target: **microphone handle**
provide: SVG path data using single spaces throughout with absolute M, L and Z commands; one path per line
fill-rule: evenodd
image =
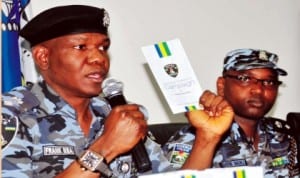
M 127 104 L 127 102 L 125 98 L 122 94 L 114 94 L 116 95 L 112 95 L 105 97 L 106 99 L 109 103 L 112 109 L 113 107 L 114 109 L 114 107 L 119 105 L 123 105 Z
M 147 153 L 143 140 L 140 140 L 131 151 L 133 158 L 134 161 L 139 173 L 145 172 L 151 169 L 151 162 Z
M 131 152 L 133 159 L 133 160 L 138 171 L 139 172 L 141 173 L 147 171 L 151 169 L 151 162 L 147 153 L 143 140 L 140 140 L 134 147 L 131 151 Z M 118 105 L 127 104 L 125 97 L 121 94 L 116 94 L 118 95 L 114 95 L 107 97 L 106 96 L 107 101 L 108 101 L 112 108 Z

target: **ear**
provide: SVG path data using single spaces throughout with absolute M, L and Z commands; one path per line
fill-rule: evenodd
M 48 48 L 42 45 L 38 45 L 32 48 L 32 50 L 33 60 L 34 58 L 35 63 L 41 71 L 42 70 L 47 70 L 49 66 L 49 60 L 48 55 L 49 57 L 49 52 Z
M 217 91 L 218 95 L 223 96 L 224 96 L 224 92 L 225 80 L 223 77 L 218 77 L 217 82 Z

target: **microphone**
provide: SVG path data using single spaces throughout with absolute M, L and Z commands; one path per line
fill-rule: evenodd
M 113 109 L 115 106 L 127 104 L 127 102 L 124 96 L 123 95 L 123 84 L 122 82 L 112 78 L 108 78 L 103 81 L 103 82 L 101 87 L 105 98 L 111 106 Z M 140 140 L 131 151 L 132 156 L 136 166 L 138 170 L 138 172 L 143 172 L 147 171 L 151 169 L 151 162 L 148 156 L 143 140 Z

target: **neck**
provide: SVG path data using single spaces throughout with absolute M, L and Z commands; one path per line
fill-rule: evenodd
M 234 119 L 239 125 L 243 130 L 247 137 L 254 138 L 256 134 L 257 130 L 257 126 L 258 122 L 257 120 L 251 120 L 238 116 L 235 115 Z
M 62 90 L 58 87 L 56 87 L 56 85 L 51 84 L 51 80 L 47 80 L 47 76 L 42 75 L 44 76 L 43 77 L 48 86 L 50 86 L 49 90 L 53 90 L 53 92 L 55 92 L 69 104 L 75 110 L 77 118 L 76 118 L 81 128 L 85 135 L 88 135 L 90 129 L 90 125 L 92 120 L 92 114 L 90 110 L 89 111 L 89 107 L 91 100 L 91 98 L 85 97 L 81 97 L 77 95 L 74 95 L 74 93 L 65 91 L 66 90 Z
M 81 128 L 84 133 L 84 134 L 86 137 L 89 133 L 90 127 L 92 120 L 92 116 L 91 112 L 89 108 L 90 100 L 81 100 L 79 101 L 70 103 L 71 106 L 75 109 L 77 116 L 77 120 Z
M 74 110 L 75 110 L 77 118 L 76 118 L 85 136 L 88 136 L 92 119 L 92 114 L 89 107 L 91 101 L 89 98 L 71 97 L 66 97 L 62 96 L 67 103 L 71 105 Z
M 259 136 L 257 129 L 258 120 L 249 120 L 249 119 L 237 116 L 235 116 L 234 119 L 242 129 L 243 130 L 245 134 L 248 139 L 252 140 L 254 148 L 256 149 L 258 148 Z

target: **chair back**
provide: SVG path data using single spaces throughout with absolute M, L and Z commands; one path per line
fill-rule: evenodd
M 163 146 L 169 139 L 170 137 L 183 127 L 188 125 L 188 123 L 163 123 L 159 124 L 153 124 L 149 125 L 148 130 L 152 133 L 155 138 L 155 141 L 161 145 Z
M 299 162 L 300 160 L 300 112 L 291 112 L 287 114 L 287 118 L 286 119 L 287 123 L 291 126 L 291 132 L 293 133 L 291 133 L 294 137 L 297 143 L 297 149 L 298 147 L 297 154 L 297 158 Z

